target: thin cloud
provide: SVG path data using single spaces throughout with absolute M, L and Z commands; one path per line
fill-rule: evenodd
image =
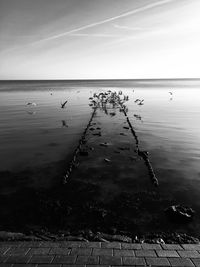
M 123 37 L 122 38 L 115 41 L 113 41 L 108 44 L 106 44 L 107 47 L 111 46 L 112 47 L 114 45 L 118 44 L 122 44 L 128 41 L 134 40 L 138 40 L 138 36 L 132 35 L 133 36 Z M 156 30 L 150 30 L 146 32 L 143 31 L 140 36 L 141 39 L 143 37 L 149 35 L 163 34 L 166 32 L 162 29 L 163 30 L 159 29 L 154 29 Z
M 146 31 L 146 28 L 139 27 L 135 27 L 123 26 L 117 24 L 113 24 L 113 27 L 119 29 L 125 30 L 136 31 L 140 31 L 145 29 Z
M 56 39 L 67 36 L 80 31 L 95 27 L 110 22 L 123 18 L 151 9 L 155 7 L 163 5 L 173 1 L 174 0 L 161 0 L 161 1 L 145 5 L 145 6 L 135 9 L 132 10 L 121 14 L 107 19 L 92 23 L 69 31 L 46 38 L 43 39 L 32 43 L 32 45 L 41 43 L 42 42 L 50 41 Z
M 69 36 L 76 37 L 94 37 L 101 38 L 99 37 L 104 38 L 111 38 L 116 37 L 116 38 L 120 37 L 124 37 L 122 35 L 110 34 L 94 34 L 78 33 L 72 33 L 74 34 L 70 34 Z

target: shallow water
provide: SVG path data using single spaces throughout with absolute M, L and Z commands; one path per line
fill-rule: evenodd
M 138 81 L 82 81 L 22 82 L 0 82 L 0 158 L 1 162 L 0 171 L 21 171 L 41 167 L 46 164 L 52 164 L 66 159 L 76 145 L 91 115 L 92 110 L 88 99 L 93 93 L 108 90 L 122 90 L 124 94 L 129 95 L 128 108 L 128 115 L 134 127 L 139 139 L 141 148 L 149 151 L 151 161 L 160 184 L 159 191 L 172 198 L 175 204 L 181 203 L 192 207 L 200 214 L 200 172 L 199 168 L 200 154 L 200 80 L 154 80 Z M 144 105 L 139 106 L 134 102 L 137 98 L 144 99 Z M 191 225 L 193 231 L 199 231 L 199 225 Z M 66 108 L 62 109 L 60 104 L 67 100 Z M 35 102 L 36 106 L 26 105 L 30 102 Z M 168 94 L 171 90 L 173 95 Z
M 183 88 L 177 85 L 175 88 L 168 87 L 162 88 L 152 88 L 149 90 L 146 88 L 140 88 L 133 93 L 135 98 L 145 99 L 143 106 L 134 105 L 128 104 L 129 108 L 129 116 L 139 137 L 140 145 L 144 150 L 148 150 L 150 153 L 149 157 L 159 182 L 159 188 L 158 192 L 169 199 L 171 198 L 172 204 L 180 204 L 191 207 L 196 211 L 196 220 L 191 224 L 179 226 L 169 225 L 166 227 L 173 231 L 177 226 L 179 230 L 186 231 L 193 234 L 200 234 L 200 182 L 200 171 L 199 167 L 200 161 L 200 126 L 198 122 L 200 121 L 200 94 L 199 87 L 191 88 Z M 173 97 L 170 96 L 169 91 L 173 91 Z
M 170 158 L 166 161 L 173 161 L 171 167 L 177 169 L 180 161 L 186 165 L 190 162 L 190 165 L 195 172 L 192 176 L 199 176 L 197 164 L 199 159 L 200 151 L 200 126 L 199 122 L 200 116 L 200 81 L 190 81 L 186 80 L 176 81 L 144 81 L 109 81 L 83 82 L 79 81 L 69 82 L 0 82 L 0 123 L 1 127 L 0 138 L 0 155 L 1 163 L 0 170 L 22 168 L 28 165 L 33 165 L 48 161 L 53 161 L 64 157 L 73 142 L 74 137 L 80 134 L 85 126 L 91 113 L 91 109 L 88 105 L 88 99 L 94 92 L 109 89 L 118 90 L 122 89 L 124 93 L 129 95 L 129 100 L 127 104 L 129 109 L 129 116 L 137 130 L 141 135 L 141 140 L 149 150 L 160 150 L 159 154 L 161 153 L 170 153 Z M 133 101 L 138 98 L 144 99 L 144 105 L 139 106 Z M 61 109 L 60 104 L 66 100 L 68 100 L 66 108 Z M 26 104 L 33 101 L 37 106 L 30 106 Z M 169 95 L 169 91 L 173 91 L 173 96 Z M 162 164 L 167 164 L 167 162 L 162 162 Z M 148 134 L 148 138 L 144 137 Z
M 1 126 L 0 141 L 0 148 L 1 170 L 7 170 L 18 171 L 22 169 L 60 160 L 66 156 L 77 139 L 82 132 L 87 122 L 91 110 L 88 105 L 88 101 L 89 89 L 84 88 L 78 93 L 77 88 L 73 88 L 61 85 L 56 87 L 47 87 L 40 84 L 37 89 L 29 85 L 21 88 L 17 87 L 17 90 L 13 90 L 14 84 L 6 91 L 0 91 L 0 122 Z M 67 100 L 69 100 L 64 109 L 61 108 L 61 103 Z M 36 103 L 36 106 L 28 105 L 26 103 Z

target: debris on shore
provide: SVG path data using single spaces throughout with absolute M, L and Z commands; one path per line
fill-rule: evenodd
M 93 242 L 97 241 L 102 242 L 113 242 L 132 243 L 143 244 L 141 243 L 158 244 L 200 244 L 200 240 L 192 236 L 182 233 L 150 233 L 146 235 L 130 235 L 130 236 L 122 234 L 110 234 L 102 232 L 96 232 L 96 233 L 89 229 L 81 230 L 76 232 L 72 231 L 73 232 L 59 230 L 59 233 L 53 233 L 46 231 L 36 232 L 32 234 L 28 234 L 18 233 L 12 232 L 0 231 L 0 241 L 26 241 L 24 242 L 32 241 L 36 242 L 41 241 L 72 241 Z
M 191 222 L 194 216 L 195 212 L 192 208 L 187 207 L 180 205 L 173 205 L 169 207 L 165 210 L 167 216 L 168 216 L 170 220 L 175 221 L 173 222 L 184 223 Z

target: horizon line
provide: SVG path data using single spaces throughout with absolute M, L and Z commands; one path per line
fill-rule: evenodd
M 98 78 L 90 79 L 92 78 L 86 79 L 88 78 L 84 79 L 0 79 L 0 82 L 9 81 L 114 81 L 118 80 L 120 81 L 141 80 L 199 80 L 200 78 L 200 77 L 188 77 L 186 78 L 116 78 L 118 79 L 112 78 L 108 78 L 104 79 L 102 78 Z

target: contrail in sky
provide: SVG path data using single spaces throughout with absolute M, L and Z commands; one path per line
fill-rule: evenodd
M 124 37 L 123 36 L 118 34 L 119 35 L 113 34 L 101 34 L 97 33 L 99 34 L 95 34 L 91 33 L 93 34 L 79 33 L 71 33 L 70 36 L 85 37 L 98 37 L 103 38 L 101 37 L 106 38 L 120 37 Z
M 144 30 L 144 28 L 141 27 L 134 27 L 122 26 L 117 24 L 113 24 L 113 28 L 114 27 L 118 29 L 126 30 L 135 31 L 139 31 Z M 146 29 L 147 29 L 146 27 L 145 30 Z
M 77 28 L 63 33 L 46 38 L 42 39 L 31 44 L 33 45 L 42 42 L 48 41 L 56 39 L 66 36 L 67 36 L 71 34 L 79 32 L 79 31 L 91 28 L 110 22 L 132 15 L 142 12 L 155 7 L 168 3 L 174 1 L 172 0 L 164 0 L 157 2 L 145 5 L 145 6 L 129 11 L 113 17 L 107 19 L 92 23 L 91 24 L 80 27 Z

